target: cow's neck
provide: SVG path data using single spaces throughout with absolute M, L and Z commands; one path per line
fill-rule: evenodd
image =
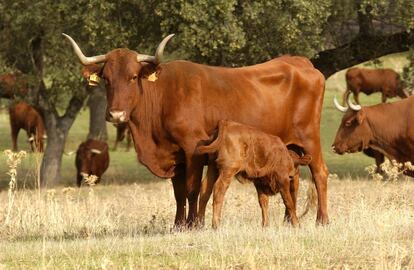
M 375 110 L 369 111 L 368 109 L 367 114 L 367 120 L 372 132 L 372 136 L 369 143 L 370 147 L 382 153 L 390 159 L 394 159 L 399 160 L 402 156 L 398 146 L 398 143 L 401 137 L 402 131 L 399 123 L 400 119 L 394 115 L 393 110 L 387 110 L 387 113 L 379 113 Z
M 131 118 L 129 122 L 129 126 L 133 139 L 136 151 L 140 162 L 156 175 L 160 177 L 167 178 L 172 177 L 172 167 L 175 163 L 175 153 L 177 149 L 166 141 L 166 133 L 163 128 L 161 118 L 162 106 L 162 93 L 153 87 L 148 86 L 149 82 L 147 82 L 139 93 L 138 102 L 135 108 L 131 113 Z

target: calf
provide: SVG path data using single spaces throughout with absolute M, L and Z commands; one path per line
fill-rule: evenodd
M 116 136 L 115 143 L 113 149 L 113 151 L 116 151 L 118 143 L 123 141 L 126 137 L 127 143 L 127 151 L 129 151 L 131 143 L 131 136 L 129 128 L 127 123 L 120 123 L 118 124 L 114 124 L 114 125 L 116 129 Z
M 20 129 L 26 130 L 31 147 L 32 151 L 36 151 L 43 152 L 43 139 L 46 138 L 44 122 L 41 114 L 32 106 L 25 102 L 20 102 L 13 105 L 9 107 L 9 113 L 11 129 L 11 133 L 13 146 L 13 150 L 17 152 L 17 139 Z
M 78 187 L 80 187 L 83 179 L 89 175 L 94 175 L 98 177 L 96 183 L 99 183 L 100 179 L 102 175 L 107 169 L 109 165 L 109 157 L 108 146 L 106 142 L 92 139 L 88 139 L 88 140 L 80 144 L 76 153 L 77 182 Z
M 222 120 L 219 125 L 217 138 L 209 145 L 205 146 L 199 146 L 197 150 L 199 154 L 210 154 L 210 157 L 216 157 L 215 162 L 219 171 L 219 177 L 214 184 L 213 207 L 213 228 L 217 228 L 220 222 L 221 212 L 224 196 L 233 176 L 235 176 L 239 179 L 246 179 L 254 183 L 258 194 L 259 203 L 262 210 L 262 226 L 268 226 L 268 196 L 280 192 L 288 214 L 288 220 L 294 226 L 298 226 L 298 219 L 296 215 L 296 197 L 298 185 L 298 165 L 308 165 L 311 161 L 310 155 L 306 155 L 302 157 L 292 151 L 289 151 L 280 138 L 263 132 L 248 126 L 233 122 Z M 205 207 L 205 202 L 200 202 L 200 207 Z M 207 181 L 212 181 L 211 177 L 207 177 Z
M 387 98 L 390 98 L 398 96 L 402 98 L 406 98 L 407 94 L 403 90 L 402 84 L 398 73 L 391 69 L 374 69 L 356 68 L 352 68 L 347 70 L 345 77 L 346 77 L 347 89 L 344 94 L 343 104 L 345 104 L 347 92 L 352 92 L 354 96 L 355 101 L 359 104 L 359 93 L 362 92 L 368 95 L 379 91 L 382 95 L 382 102 L 385 103 Z

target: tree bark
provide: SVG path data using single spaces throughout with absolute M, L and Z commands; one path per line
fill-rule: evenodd
M 89 97 L 87 105 L 88 105 L 90 114 L 89 117 L 89 131 L 87 139 L 93 139 L 105 141 L 109 138 L 108 137 L 105 117 L 107 104 L 106 95 L 106 90 L 101 86 L 93 87 L 86 90 L 89 91 Z

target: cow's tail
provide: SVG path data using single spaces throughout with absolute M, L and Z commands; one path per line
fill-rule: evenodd
M 209 140 L 210 144 L 206 145 L 202 145 L 197 147 L 196 153 L 201 154 L 211 154 L 216 152 L 219 148 L 223 139 L 223 135 L 226 125 L 224 121 L 220 121 L 218 125 L 218 130 L 216 130 L 213 134 L 211 139 Z
M 305 203 L 303 214 L 299 215 L 299 219 L 301 219 L 308 213 L 310 209 L 312 209 L 316 208 L 317 204 L 317 194 L 315 185 L 311 182 L 313 181 L 308 181 L 309 183 L 308 182 L 307 197 Z
M 342 98 L 342 105 L 345 106 L 346 106 L 347 102 L 347 100 L 345 100 L 349 97 L 348 96 L 350 93 L 351 92 L 348 87 L 347 88 L 344 92 Z

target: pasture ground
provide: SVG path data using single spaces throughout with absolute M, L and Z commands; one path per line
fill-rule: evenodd
M 4 155 L 0 154 L 0 241 L 0 269 L 25 269 L 34 268 L 57 269 L 163 269 L 327 269 L 414 269 L 414 181 L 406 178 L 396 182 L 379 182 L 368 179 L 364 168 L 373 163 L 373 159 L 368 158 L 361 154 L 338 156 L 329 151 L 342 116 L 333 106 L 332 99 L 336 95 L 340 98 L 345 86 L 343 72 L 335 75 L 328 80 L 321 125 L 322 141 L 325 159 L 331 173 L 338 175 L 339 179 L 334 176 L 329 179 L 329 211 L 331 224 L 325 227 L 316 227 L 314 209 L 301 222 L 301 228 L 293 229 L 282 223 L 284 210 L 279 194 L 271 199 L 271 224 L 269 229 L 262 229 L 260 211 L 253 186 L 240 184 L 235 181 L 226 195 L 222 227 L 217 232 L 210 229 L 211 209 L 208 207 L 206 229 L 181 233 L 170 232 L 175 212 L 175 203 L 170 181 L 158 179 L 137 163 L 135 151 L 125 152 L 125 145 L 119 145 L 118 151 L 110 151 L 111 164 L 103 179 L 103 184 L 92 188 L 72 189 L 66 187 L 75 185 L 74 155 L 63 157 L 61 186 L 47 191 L 32 189 L 36 184 L 36 174 L 41 158 L 38 154 L 29 154 L 18 169 L 18 190 L 14 195 L 13 207 L 8 211 L 10 200 L 7 190 L 9 179 Z M 71 130 L 66 146 L 66 152 L 76 151 L 77 146 L 86 136 L 88 128 L 88 111 L 82 111 Z M 10 132 L 7 112 L 0 112 L 0 150 L 11 148 Z M 384 58 L 384 67 L 392 67 L 400 71 L 404 62 L 404 53 Z M 303 210 L 309 181 L 301 181 L 298 214 Z M 380 103 L 380 95 L 375 94 L 369 97 L 361 95 L 361 103 L 366 104 Z M 29 150 L 25 134 L 21 131 L 19 143 L 20 149 Z M 115 128 L 108 124 L 110 135 L 109 143 L 112 148 Z M 303 169 L 303 178 L 308 178 L 308 171 Z M 7 212 L 10 219 L 6 225 Z

